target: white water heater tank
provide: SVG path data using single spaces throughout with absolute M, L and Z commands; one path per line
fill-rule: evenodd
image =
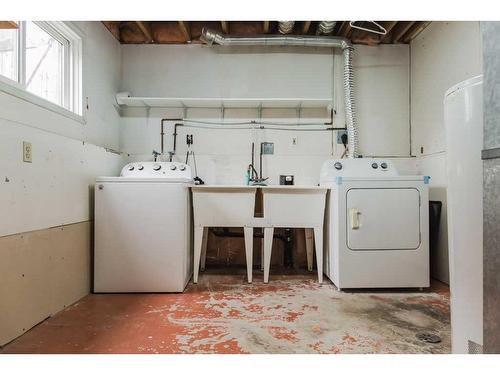
M 477 76 L 453 86 L 446 92 L 444 100 L 444 115 L 446 130 L 448 187 L 447 192 L 447 205 L 450 275 L 452 346 L 452 353 L 472 353 L 482 346 L 483 334 L 483 208 L 482 200 L 483 180 L 481 153 L 483 145 L 482 76 Z

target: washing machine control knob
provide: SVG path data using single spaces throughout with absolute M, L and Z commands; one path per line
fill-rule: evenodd
M 144 166 L 142 165 L 140 165 L 136 168 L 141 171 L 144 169 Z
M 342 165 L 340 162 L 335 162 L 334 165 L 335 169 L 340 170 L 341 170 L 343 166 Z
M 184 165 L 182 165 L 178 168 L 182 171 L 185 171 L 186 170 L 186 166 Z
M 170 169 L 173 170 L 171 171 L 176 170 L 176 165 L 172 164 L 170 167 Z
M 155 171 L 159 171 L 161 169 L 161 165 L 157 164 L 153 165 L 153 170 Z
M 373 169 L 377 169 L 378 168 L 378 164 L 376 163 L 372 163 L 372 165 L 371 165 Z
M 387 163 L 383 162 L 382 164 L 381 162 L 381 168 L 383 169 L 387 169 Z
M 134 166 L 132 165 L 131 164 L 128 168 L 129 171 L 133 171 L 134 170 Z

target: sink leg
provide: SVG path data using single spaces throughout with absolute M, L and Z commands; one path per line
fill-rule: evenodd
M 253 261 L 253 228 L 251 227 L 244 227 L 245 250 L 246 256 L 247 275 L 248 283 L 252 283 Z
M 203 230 L 203 234 L 201 248 L 201 271 L 203 271 L 205 270 L 206 260 L 207 246 L 208 238 L 208 227 L 204 227 Z
M 308 271 L 312 273 L 313 267 L 313 254 L 314 236 L 314 232 L 312 228 L 306 228 L 305 231 L 305 241 L 306 247 L 307 263 Z
M 274 230 L 273 226 L 268 228 L 264 228 L 264 283 L 268 283 L 269 279 L 270 266 L 272 249 L 273 237 Z
M 322 227 L 315 227 L 314 230 L 314 237 L 317 266 L 318 278 L 318 283 L 322 284 L 323 278 L 323 231 Z
M 261 271 L 264 271 L 264 240 L 262 237 L 260 240 L 260 244 L 261 258 L 260 267 Z
M 193 279 L 193 283 L 197 284 L 198 280 L 198 277 L 200 265 L 201 252 L 202 248 L 202 240 L 203 236 L 204 228 L 200 226 L 196 226 L 194 229 L 194 254 Z

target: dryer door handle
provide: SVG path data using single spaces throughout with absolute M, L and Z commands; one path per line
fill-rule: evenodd
M 359 215 L 360 213 L 357 208 L 350 208 L 349 212 L 350 214 L 351 229 L 359 229 Z

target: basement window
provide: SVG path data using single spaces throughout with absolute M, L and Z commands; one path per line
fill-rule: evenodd
M 82 112 L 81 69 L 82 44 L 81 37 L 70 27 L 62 22 L 42 22 L 20 21 L 14 29 L 0 29 L 0 89 L 8 93 L 63 114 L 68 111 L 81 118 Z

